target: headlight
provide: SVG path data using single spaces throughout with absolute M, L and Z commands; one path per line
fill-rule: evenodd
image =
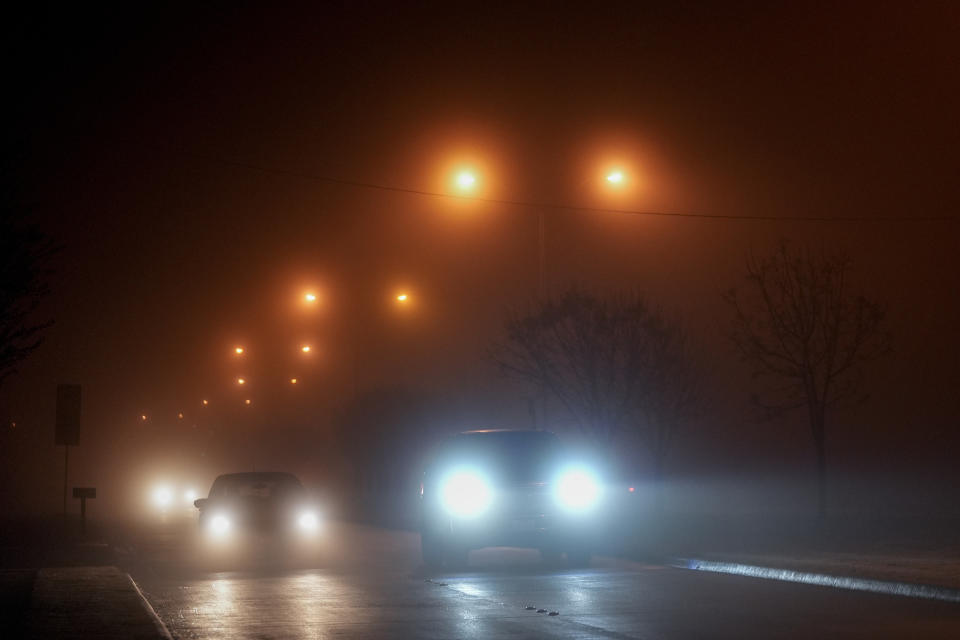
M 212 517 L 209 524 L 209 529 L 211 533 L 218 536 L 222 536 L 228 533 L 232 526 L 230 520 L 225 515 L 219 514 Z
M 154 489 L 153 494 L 153 501 L 156 506 L 161 509 L 164 509 L 168 507 L 172 501 L 173 495 L 169 488 L 161 486 Z
M 300 528 L 305 531 L 312 532 L 317 530 L 319 526 L 319 519 L 315 513 L 310 511 L 304 511 L 299 516 L 297 522 Z
M 442 504 L 447 511 L 456 516 L 463 517 L 471 517 L 479 515 L 487 509 L 492 501 L 492 492 L 487 482 L 478 474 L 471 472 L 458 472 L 448 478 L 442 487 L 440 496 Z
M 562 474 L 557 482 L 556 496 L 560 503 L 565 507 L 572 510 L 585 510 L 595 505 L 599 498 L 600 487 L 593 475 L 581 470 L 571 470 Z

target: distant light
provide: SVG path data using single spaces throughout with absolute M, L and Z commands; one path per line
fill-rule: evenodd
M 296 378 L 291 378 L 290 381 L 290 383 L 295 385 L 298 383 L 298 379 Z
M 242 355 L 244 352 L 244 348 L 241 346 L 237 346 L 234 350 L 237 355 Z
M 311 347 L 309 345 L 305 345 L 301 347 L 301 351 L 304 353 L 308 353 L 311 351 Z
M 246 381 L 244 378 L 240 377 L 241 378 L 237 378 L 237 382 L 239 385 L 243 385 L 247 382 Z
M 141 417 L 141 421 L 145 421 L 147 420 L 147 416 L 145 414 L 141 414 L 140 419 Z
M 408 295 L 406 294 L 400 294 L 396 296 L 396 299 L 401 302 L 404 302 L 408 300 Z
M 305 302 L 315 302 L 317 299 L 317 295 L 311 292 L 309 292 L 304 295 Z
M 620 171 L 615 171 L 606 176 L 607 181 L 614 184 L 618 184 L 624 182 L 624 174 Z
M 631 493 L 635 492 L 635 487 L 632 487 L 632 486 L 628 488 L 628 491 Z
M 251 400 L 249 398 L 244 400 L 246 405 L 250 405 L 251 404 Z
M 164 508 L 168 506 L 172 500 L 173 495 L 169 488 L 165 487 L 158 487 L 154 489 L 153 496 L 153 500 L 156 506 L 160 508 Z
M 203 406 L 207 406 L 208 404 L 208 400 L 203 398 L 202 403 Z
M 178 419 L 182 419 L 181 420 L 184 418 L 184 414 L 181 412 L 179 412 L 178 415 Z
M 16 428 L 17 424 L 15 421 L 13 421 L 10 426 L 12 427 L 10 428 Z
M 456 178 L 456 185 L 462 189 L 469 189 L 473 187 L 476 181 L 475 176 L 471 173 L 467 171 L 463 171 L 458 174 Z

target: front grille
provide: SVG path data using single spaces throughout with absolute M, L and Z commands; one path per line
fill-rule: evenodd
M 534 518 L 548 516 L 553 510 L 553 502 L 551 493 L 545 483 L 535 483 L 516 486 L 506 487 L 500 492 L 500 506 L 499 510 L 502 517 L 509 518 Z

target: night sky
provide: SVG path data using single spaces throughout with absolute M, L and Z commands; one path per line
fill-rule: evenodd
M 335 415 L 358 392 L 400 386 L 446 399 L 452 426 L 529 426 L 526 397 L 498 376 L 487 355 L 509 309 L 525 306 L 537 293 L 537 219 L 542 210 L 546 225 L 546 286 L 554 294 L 572 286 L 603 292 L 634 288 L 685 319 L 712 374 L 710 410 L 697 431 L 682 434 L 670 463 L 673 474 L 692 477 L 738 469 L 810 469 L 812 449 L 802 413 L 772 424 L 758 422 L 748 403 L 751 381 L 724 336 L 730 319 L 720 295 L 742 281 L 746 251 L 769 252 L 780 238 L 850 252 L 857 288 L 887 304 L 895 353 L 871 369 L 868 403 L 835 415 L 831 461 L 841 470 L 950 483 L 960 440 L 960 303 L 960 184 L 960 10 L 954 2 L 817 5 L 664 3 L 639 10 L 632 2 L 566 6 L 555 3 L 496 9 L 480 4 L 412 8 L 358 2 L 307 10 L 266 9 L 38 10 L 5 19 L 6 177 L 17 208 L 63 246 L 40 316 L 56 319 L 43 345 L 0 390 L 0 416 L 5 422 L 3 499 L 12 510 L 57 508 L 62 450 L 53 446 L 53 402 L 58 381 L 84 384 L 84 425 L 70 484 L 100 486 L 107 497 L 176 465 L 201 478 L 251 464 L 284 467 L 318 479 L 303 443 L 327 441 Z M 478 171 L 477 196 L 516 204 L 439 197 L 460 165 Z M 613 194 L 596 186 L 611 165 L 626 168 L 631 188 Z M 705 218 L 614 213 L 609 209 L 714 216 Z M 308 289 L 322 298 L 312 311 L 299 302 Z M 316 347 L 308 359 L 297 351 L 306 342 Z M 230 353 L 240 343 L 248 350 L 241 361 Z M 233 381 L 239 374 L 251 382 L 240 392 Z M 233 439 L 227 450 L 209 443 Z

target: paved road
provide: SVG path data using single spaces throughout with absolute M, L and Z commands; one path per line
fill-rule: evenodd
M 253 558 L 229 567 L 200 567 L 175 534 L 157 535 L 140 543 L 127 566 L 170 631 L 176 638 L 520 638 L 960 638 L 960 605 L 644 565 L 602 558 L 586 571 L 541 565 L 537 552 L 515 549 L 474 551 L 468 572 L 426 575 L 420 565 L 417 535 L 342 524 L 328 530 L 325 550 L 310 564 Z M 527 605 L 548 611 L 526 610 Z

